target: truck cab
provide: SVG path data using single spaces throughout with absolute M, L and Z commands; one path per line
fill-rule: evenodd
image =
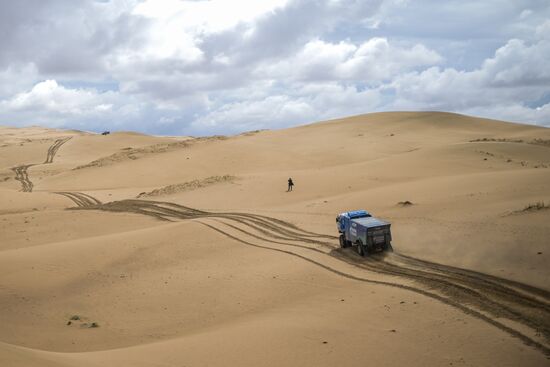
M 391 224 L 385 221 L 373 217 L 370 213 L 365 210 L 357 210 L 339 214 L 336 218 L 338 231 L 340 234 L 340 246 L 344 248 L 352 246 L 356 246 L 356 250 L 361 256 L 378 251 L 391 251 Z

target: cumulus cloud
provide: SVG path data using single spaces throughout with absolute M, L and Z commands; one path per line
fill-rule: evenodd
M 498 49 L 494 57 L 485 61 L 481 69 L 493 85 L 498 86 L 510 86 L 514 87 L 519 86 L 539 85 L 544 86 L 550 85 L 550 69 L 547 64 L 550 53 L 550 35 L 547 39 L 543 39 L 532 45 L 527 44 L 525 41 L 516 39 L 511 40 L 504 46 Z
M 333 1 L 299 0 L 290 1 L 272 0 L 265 2 L 245 2 L 241 4 L 215 1 L 197 2 L 167 0 L 160 3 L 171 9 L 167 15 L 161 6 L 155 13 L 156 6 L 149 2 L 142 4 L 143 8 L 138 7 L 138 14 L 147 15 L 146 6 L 151 5 L 152 17 L 156 20 L 143 47 L 124 54 L 113 67 L 121 81 L 121 87 L 128 92 L 147 95 L 148 97 L 162 99 L 179 98 L 183 94 L 189 94 L 242 87 L 254 79 L 252 73 L 259 68 L 289 57 L 300 51 L 309 40 L 319 34 L 333 29 L 339 22 L 359 20 L 377 9 L 379 1 L 361 1 L 349 0 Z M 218 14 L 220 6 L 229 15 L 209 15 Z M 191 10 L 199 8 L 200 12 L 190 14 Z M 140 72 L 140 78 L 136 78 L 135 72 Z
M 101 102 L 101 96 L 91 90 L 68 89 L 61 86 L 54 80 L 47 80 L 37 84 L 29 91 L 18 94 L 11 99 L 3 102 L 4 106 L 12 110 L 22 110 L 35 109 L 64 114 L 71 114 L 75 115 L 87 113 L 94 111 L 106 110 L 105 106 L 113 106 Z
M 9 98 L 22 90 L 28 89 L 34 85 L 36 80 L 38 77 L 38 72 L 35 65 L 31 63 L 26 64 L 13 64 L 2 70 L 0 67 L 0 101 L 4 99 Z
M 129 8 L 135 6 L 135 2 L 130 0 L 123 1 L 101 2 L 90 0 L 84 0 L 77 3 L 67 0 L 52 0 L 47 2 L 39 0 L 2 1 L 0 15 L 0 33 L 2 37 L 0 43 L 4 51 L 0 53 L 0 66 L 22 63 L 33 63 L 42 75 L 62 77 L 66 76 L 71 77 L 83 75 L 87 78 L 97 78 L 109 72 L 109 58 L 120 51 L 132 49 L 142 42 L 142 35 L 148 23 L 145 19 L 128 14 Z
M 0 101 L 0 110 L 6 122 L 20 124 L 38 124 L 50 126 L 67 126 L 85 129 L 100 129 L 104 126 L 120 125 L 123 121 L 128 122 L 133 119 L 140 119 L 140 106 L 113 91 L 99 92 L 94 89 L 80 89 L 66 88 L 54 80 L 45 80 L 34 85 L 30 90 L 16 94 L 12 98 Z
M 288 0 L 267 0 L 242 3 L 229 2 L 224 0 L 198 1 L 163 0 L 145 0 L 137 5 L 132 11 L 132 13 L 157 20 L 161 23 L 163 23 L 173 30 L 186 30 L 195 33 L 214 33 L 233 28 L 236 24 L 251 22 L 256 18 L 264 14 L 285 6 Z
M 420 44 L 404 47 L 393 45 L 385 38 L 372 38 L 359 45 L 355 45 L 349 42 L 343 41 L 336 44 L 328 43 L 318 39 L 309 42 L 294 56 L 266 68 L 262 65 L 258 74 L 264 73 L 268 75 L 280 77 L 290 77 L 295 80 L 310 81 L 328 80 L 339 81 L 354 81 L 358 83 L 376 84 L 384 80 L 390 79 L 393 75 L 427 65 L 432 65 L 440 63 L 443 58 L 437 53 Z
M 273 91 L 265 96 L 252 92 L 247 99 L 237 97 L 237 102 L 225 103 L 218 106 L 214 106 L 200 117 L 194 120 L 190 126 L 195 131 L 206 130 L 210 133 L 219 133 L 228 129 L 232 133 L 251 130 L 270 128 L 283 128 L 310 121 L 321 120 L 362 113 L 366 110 L 375 110 L 383 98 L 377 90 L 360 90 L 353 86 L 346 86 L 333 82 L 318 83 L 296 84 L 284 87 L 285 95 L 271 95 L 277 87 L 273 86 Z M 246 95 L 248 91 L 244 90 L 240 92 Z
M 305 116 L 312 116 L 316 113 L 307 102 L 287 96 L 276 95 L 259 100 L 250 100 L 224 104 L 219 108 L 193 121 L 191 127 L 195 130 L 199 131 L 205 129 L 214 132 L 219 130 L 220 126 L 230 127 L 231 132 L 243 131 L 264 128 L 266 125 L 274 127 L 284 127 L 292 124 L 292 121 L 301 120 Z
M 550 55 L 550 43 L 548 39 L 542 38 L 531 44 L 521 40 L 513 39 L 495 51 L 494 56 L 484 61 L 480 68 L 470 71 L 461 71 L 451 68 L 432 67 L 424 71 L 409 73 L 396 77 L 388 88 L 394 89 L 397 97 L 394 106 L 398 108 L 410 108 L 439 109 L 455 111 L 487 111 L 483 114 L 517 121 L 546 123 L 550 123 L 544 106 L 526 107 L 550 92 L 550 69 L 545 65 Z
M 77 4 L 68 0 L 1 2 L 0 11 L 0 123 L 25 124 L 37 123 L 59 126 L 99 129 L 117 127 L 155 133 L 179 134 L 230 133 L 253 129 L 284 127 L 307 122 L 366 112 L 402 109 L 438 109 L 531 123 L 549 123 L 550 71 L 546 64 L 550 56 L 550 6 L 545 1 L 525 0 L 510 2 L 446 1 L 360 0 L 268 0 L 264 1 L 186 0 L 83 0 Z
M 462 111 L 464 113 L 476 116 L 485 116 L 497 119 L 511 121 L 536 123 L 541 125 L 550 127 L 550 103 L 549 103 L 533 108 L 528 107 L 520 103 L 514 102 L 506 103 L 495 104 L 491 106 L 487 106 L 476 108 L 468 108 Z

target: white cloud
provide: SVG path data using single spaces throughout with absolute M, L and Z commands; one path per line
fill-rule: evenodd
M 111 126 L 122 126 L 131 122 L 141 120 L 145 105 L 137 104 L 135 100 L 124 96 L 115 91 L 99 92 L 95 89 L 73 88 L 68 88 L 61 85 L 55 80 L 45 80 L 34 85 L 30 90 L 16 94 L 12 98 L 0 101 L 0 114 L 4 121 L 18 125 L 25 125 L 38 124 L 57 127 L 62 126 L 85 129 L 100 129 Z
M 548 123 L 548 104 L 550 100 L 550 69 L 547 65 L 550 55 L 550 6 L 541 1 L 521 0 L 496 5 L 492 2 L 463 1 L 353 0 L 268 0 L 264 1 L 188 0 L 124 0 L 108 1 L 82 0 L 77 8 L 68 0 L 26 0 L 0 4 L 0 64 L 0 123 L 41 123 L 59 126 L 97 128 L 112 125 L 156 133 L 224 133 L 261 128 L 285 127 L 300 123 L 371 111 L 403 109 L 439 109 L 528 122 Z
M 12 65 L 3 70 L 0 69 L 0 101 L 5 98 L 9 98 L 24 89 L 28 89 L 34 85 L 38 76 L 38 72 L 35 65 L 31 63 Z
M 377 80 L 389 79 L 398 73 L 418 67 L 437 64 L 441 62 L 442 58 L 437 52 L 427 49 L 423 44 L 416 44 L 408 48 L 391 45 L 386 38 L 374 38 L 360 45 L 354 55 L 341 66 L 342 74 L 348 76 L 348 78 L 358 78 L 362 75 Z
M 490 106 L 486 106 L 479 108 L 469 108 L 462 110 L 463 113 L 476 116 L 483 116 L 501 120 L 514 121 L 522 123 L 532 123 L 550 127 L 550 103 L 548 103 L 538 107 L 532 108 L 527 107 L 519 103 L 509 102 L 511 103 L 503 103 Z
M 284 6 L 289 1 L 285 0 L 268 0 L 256 1 L 236 0 L 232 1 L 220 0 L 201 1 L 177 0 L 145 0 L 134 8 L 131 13 L 155 19 L 162 23 L 168 22 L 174 24 L 179 24 L 179 29 L 183 29 L 190 30 L 195 33 L 213 33 L 222 31 L 233 27 L 242 22 L 251 22 L 256 18 L 277 8 Z
M 235 132 L 271 128 L 282 128 L 318 120 L 324 120 L 352 114 L 357 114 L 375 110 L 379 106 L 382 98 L 376 90 L 358 90 L 354 87 L 347 87 L 331 82 L 309 84 L 296 84 L 288 86 L 286 95 L 271 95 L 264 98 L 256 93 L 252 98 L 246 99 L 240 98 L 238 102 L 226 103 L 212 109 L 194 121 L 190 127 L 196 131 L 205 130 L 211 133 L 221 133 L 225 131 Z M 242 94 L 246 95 L 247 91 L 243 89 Z M 254 95 L 253 91 L 250 95 Z
M 196 120 L 190 126 L 197 130 L 205 128 L 210 131 L 218 131 L 222 129 L 230 128 L 233 132 L 245 130 L 252 130 L 266 127 L 266 125 L 272 127 L 281 127 L 291 125 L 302 120 L 304 116 L 309 116 L 314 115 L 314 112 L 306 102 L 294 99 L 288 96 L 272 96 L 259 100 L 252 100 L 225 104 L 219 108 Z
M 550 20 L 546 20 L 545 22 L 536 27 L 535 34 L 536 38 L 539 39 L 544 39 L 549 40 L 550 38 Z
M 507 44 L 497 50 L 494 57 L 485 61 L 481 69 L 491 84 L 503 86 L 520 86 L 538 84 L 547 86 L 550 85 L 550 67 L 548 67 L 548 62 L 550 55 L 550 38 L 543 39 L 529 46 L 524 40 L 513 39 L 507 42 Z
M 137 70 L 153 72 L 159 74 L 171 74 L 171 70 L 180 70 L 190 66 L 200 68 L 211 62 L 215 64 L 226 65 L 230 64 L 230 57 L 222 52 L 213 56 L 211 61 L 201 48 L 201 44 L 204 37 L 230 30 L 239 25 L 246 24 L 247 30 L 251 31 L 257 18 L 285 5 L 288 0 L 236 1 L 216 0 L 202 1 L 168 0 L 146 0 L 132 9 L 132 14 L 148 18 L 150 26 L 142 44 L 138 47 L 133 48 L 117 55 L 115 68 L 119 70 L 124 74 L 124 70 Z
M 466 112 L 475 111 L 482 115 L 526 122 L 549 123 L 546 106 L 538 110 L 526 106 L 550 93 L 550 70 L 547 66 L 547 61 L 550 57 L 550 43 L 544 38 L 532 44 L 514 38 L 498 49 L 493 57 L 486 60 L 478 69 L 471 71 L 460 71 L 453 68 L 441 68 L 433 67 L 423 71 L 409 73 L 396 77 L 390 86 L 396 92 L 396 99 L 392 107 L 400 109 L 413 108 L 428 109 L 439 109 Z
M 376 85 L 386 80 L 390 80 L 398 74 L 428 65 L 439 64 L 443 58 L 437 53 L 419 44 L 408 46 L 400 46 L 392 45 L 386 38 L 372 38 L 358 45 L 345 41 L 337 43 L 329 43 L 318 39 L 308 42 L 297 54 L 273 64 L 259 64 L 254 72 L 254 77 L 259 78 L 306 82 L 330 81 L 349 82 L 364 85 Z
M 30 91 L 17 94 L 11 99 L 3 102 L 2 106 L 9 110 L 41 110 L 45 112 L 51 112 L 63 114 L 79 115 L 82 114 L 108 110 L 109 105 L 102 102 L 106 96 L 98 94 L 94 90 L 74 89 L 69 89 L 59 85 L 55 80 L 46 80 L 35 85 Z

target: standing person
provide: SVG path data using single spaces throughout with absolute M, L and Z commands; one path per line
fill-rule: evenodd
M 289 178 L 288 181 L 288 187 L 287 192 L 288 192 L 292 191 L 294 184 L 292 178 Z

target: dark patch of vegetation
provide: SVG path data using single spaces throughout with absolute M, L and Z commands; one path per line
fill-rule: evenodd
M 550 205 L 547 204 L 542 201 L 540 201 L 538 202 L 533 204 L 533 203 L 528 204 L 522 211 L 524 212 L 527 211 L 536 211 L 550 208 Z
M 545 203 L 544 201 L 540 201 L 535 203 L 530 203 L 520 210 L 516 210 L 508 214 L 509 215 L 531 213 L 531 212 L 535 212 L 543 210 L 547 210 L 550 209 L 550 205 Z
M 241 133 L 240 135 L 245 136 L 252 136 L 264 131 L 267 131 L 267 129 L 260 129 L 258 130 L 254 130 Z
M 517 139 L 497 138 L 478 138 L 480 139 L 474 139 L 469 141 L 472 142 L 507 142 L 518 143 L 522 143 L 525 142 L 521 139 Z
M 550 139 L 548 139 L 536 138 L 529 141 L 525 141 L 521 139 L 499 138 L 477 138 L 479 139 L 475 139 L 468 141 L 471 142 L 500 142 L 521 143 L 525 143 L 535 145 L 539 145 L 543 146 L 550 147 Z
M 532 140 L 531 144 L 547 146 L 550 147 L 550 139 L 545 139 L 537 138 L 533 140 Z
M 411 201 L 405 200 L 407 201 L 402 201 L 398 202 L 398 205 L 401 206 L 410 206 L 414 205 Z
M 485 155 L 494 157 L 495 155 L 492 153 L 484 151 L 476 151 L 478 152 Z

